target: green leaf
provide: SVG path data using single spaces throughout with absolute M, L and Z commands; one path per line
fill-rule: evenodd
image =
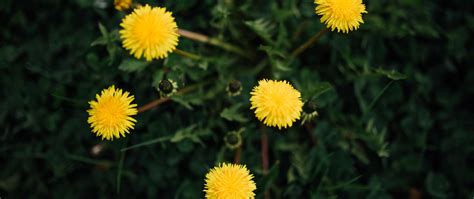
M 310 88 L 310 95 L 308 95 L 313 97 L 311 98 L 316 98 L 326 92 L 334 88 L 333 87 L 329 82 L 320 82 L 322 83 L 317 83 L 317 84 Z
M 104 37 L 107 41 L 108 39 L 108 32 L 106 28 L 103 24 L 99 22 L 98 24 L 100 32 L 101 32 L 103 38 Z
M 291 71 L 292 68 L 290 67 L 289 66 L 290 63 L 286 60 L 287 55 L 286 53 L 271 46 L 265 46 L 263 45 L 259 47 L 259 50 L 262 50 L 266 52 L 270 60 L 271 66 L 272 64 L 273 69 L 276 69 L 276 72 L 286 72 Z
M 249 118 L 245 118 L 240 112 L 239 114 L 239 108 L 243 106 L 242 105 L 241 103 L 233 105 L 231 107 L 227 108 L 224 109 L 220 114 L 221 117 L 227 120 L 232 121 L 242 122 L 247 122 Z
M 137 148 L 154 144 L 159 143 L 170 140 L 172 138 L 169 136 L 164 136 L 154 139 L 150 140 L 137 144 L 121 149 L 122 153 L 123 152 L 128 150 Z
M 180 96 L 175 95 L 171 96 L 171 98 L 173 101 L 178 103 L 186 108 L 186 109 L 193 110 L 193 108 L 190 102 L 191 101 L 186 100 L 185 98 L 181 96 Z
M 197 126 L 196 124 L 189 126 L 176 132 L 172 138 L 171 138 L 170 142 L 180 142 L 182 140 L 191 136 L 192 132 Z
M 141 61 L 133 59 L 127 59 L 123 61 L 122 62 L 118 68 L 123 71 L 130 72 L 138 72 L 143 70 L 151 63 L 149 62 Z
M 104 45 L 106 45 L 108 42 L 107 38 L 102 36 L 101 36 L 95 40 L 91 43 L 91 46 Z
M 199 143 L 199 144 L 203 145 L 203 144 L 200 138 L 202 136 L 206 136 L 211 134 L 212 133 L 208 130 L 210 129 L 196 129 L 198 125 L 194 124 L 192 125 L 187 127 L 176 132 L 172 138 L 171 137 L 170 142 L 175 143 L 183 141 L 185 139 L 189 139 L 195 143 Z
M 407 76 L 397 71 L 393 70 L 390 71 L 379 68 L 374 71 L 378 74 L 383 75 L 390 79 L 395 80 L 399 80 L 406 79 L 407 77 Z
M 198 93 L 194 93 L 196 94 L 180 95 L 175 95 L 171 96 L 171 100 L 172 100 L 180 104 L 186 108 L 190 110 L 193 110 L 193 105 L 199 105 L 203 104 L 203 102 L 204 98 L 202 94 Z
M 259 36 L 263 39 L 268 43 L 273 43 L 272 39 L 272 33 L 274 32 L 276 25 L 272 22 L 270 20 L 264 19 L 259 19 L 252 21 L 248 21 L 244 22 L 245 24 Z
M 425 185 L 427 190 L 429 194 L 437 198 L 448 198 L 450 191 L 450 183 L 446 177 L 444 175 L 431 172 L 427 175 L 427 176 L 425 180 Z
M 280 163 L 278 160 L 270 169 L 267 174 L 262 177 L 258 184 L 258 185 L 262 186 L 264 191 L 269 189 L 274 182 L 277 178 L 279 173 Z

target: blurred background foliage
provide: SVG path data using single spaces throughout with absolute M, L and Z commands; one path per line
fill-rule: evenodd
M 203 59 L 195 60 L 172 54 L 165 60 L 151 62 L 135 61 L 121 46 L 116 32 L 124 13 L 115 11 L 111 0 L 82 0 L 64 1 L 56 0 L 24 1 L 2 0 L 0 4 L 2 27 L 0 34 L 0 127 L 0 198 L 203 198 L 204 177 L 209 168 L 222 161 L 233 162 L 234 150 L 227 148 L 224 138 L 228 132 L 241 130 L 243 140 L 241 160 L 255 175 L 258 199 L 268 189 L 272 198 L 472 198 L 474 194 L 474 122 L 474 71 L 467 59 L 473 57 L 474 2 L 462 0 L 440 1 L 416 0 L 365 0 L 368 12 L 360 29 L 348 34 L 326 33 L 317 44 L 293 59 L 290 52 L 324 27 L 314 13 L 314 5 L 312 0 L 188 0 L 138 1 L 157 6 L 163 6 L 172 11 L 180 28 L 202 33 L 245 49 L 245 56 L 181 37 L 178 48 L 200 55 Z M 138 115 L 136 129 L 125 138 L 106 142 L 91 134 L 87 121 L 88 102 L 101 90 L 113 84 L 134 94 L 139 107 L 159 97 L 155 87 L 166 74 L 167 78 L 177 81 L 179 86 L 193 89 L 185 94 L 172 96 L 171 101 Z M 304 99 L 314 99 L 317 103 L 319 116 L 311 122 L 280 131 L 262 126 L 249 109 L 249 92 L 260 78 L 287 79 L 301 91 Z M 260 134 L 264 131 L 268 134 L 270 170 L 266 176 L 262 169 Z M 234 97 L 227 96 L 226 87 L 231 80 L 241 80 L 243 90 L 241 95 Z M 143 142 L 147 145 L 122 152 L 124 148 Z

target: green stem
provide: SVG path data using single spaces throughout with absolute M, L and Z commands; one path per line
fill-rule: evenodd
M 328 30 L 327 28 L 323 28 L 323 29 L 319 31 L 319 32 L 314 35 L 308 40 L 297 48 L 291 53 L 291 57 L 295 57 L 302 53 L 303 52 L 307 49 L 315 44 Z
M 232 45 L 228 43 L 226 43 L 218 39 L 212 38 L 210 38 L 209 43 L 209 44 L 221 47 L 222 48 L 229 51 L 240 55 L 246 58 L 251 59 L 253 58 L 253 55 L 249 54 L 242 49 L 236 46 Z
M 249 54 L 244 50 L 239 47 L 236 46 L 225 42 L 216 38 L 211 38 L 208 36 L 190 31 L 182 29 L 179 29 L 177 33 L 186 38 L 204 43 L 205 43 L 219 47 L 231 52 L 235 53 L 247 58 L 252 58 L 254 57 L 250 54 Z
M 163 137 L 162 137 L 151 140 L 137 144 L 133 145 L 132 146 L 121 149 L 122 153 L 123 152 L 133 149 L 137 148 L 154 144 L 169 140 L 171 139 L 171 136 L 165 136 Z
M 364 115 L 365 115 L 371 111 L 382 96 L 393 83 L 394 81 L 395 80 L 391 80 L 378 94 L 372 101 L 369 105 L 367 109 L 366 110 Z
M 184 57 L 196 60 L 199 60 L 204 59 L 202 57 L 196 54 L 181 50 L 177 49 L 175 49 L 174 53 L 175 53 Z
M 86 157 L 70 154 L 66 154 L 66 158 L 76 161 L 77 161 L 90 164 L 99 165 L 105 164 L 109 165 L 110 163 L 109 161 L 105 160 L 98 160 Z
M 121 183 L 121 179 L 123 168 L 124 163 L 125 155 L 126 152 L 121 152 L 118 168 L 117 179 L 117 194 L 121 193 L 120 192 Z

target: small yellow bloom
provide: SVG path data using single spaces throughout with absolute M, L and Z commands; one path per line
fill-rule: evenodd
M 252 180 L 253 176 L 246 167 L 245 165 L 231 164 L 224 163 L 211 169 L 206 175 L 205 186 L 205 191 L 204 189 L 206 199 L 251 199 L 255 198 L 255 194 L 253 193 L 256 189 L 255 181 Z
M 344 33 L 358 29 L 361 23 L 364 23 L 362 17 L 362 13 L 367 13 L 365 6 L 362 2 L 362 0 L 315 0 L 315 4 L 318 6 L 315 9 L 316 14 L 321 15 L 321 23 L 325 23 L 333 32 L 336 28 L 338 32 L 342 31 Z
M 103 139 L 112 140 L 121 136 L 125 137 L 125 133 L 129 133 L 129 129 L 133 129 L 136 122 L 136 120 L 130 116 L 137 114 L 137 104 L 131 104 L 135 97 L 127 92 L 124 92 L 120 89 L 115 89 L 114 85 L 108 88 L 103 90 L 100 95 L 96 94 L 96 100 L 90 101 L 90 109 L 87 111 L 89 114 L 88 122 L 91 126 L 92 132 Z
M 130 14 L 125 17 L 120 25 L 123 29 L 120 32 L 120 36 L 122 40 L 123 46 L 127 50 L 138 59 L 145 57 L 147 61 L 151 61 L 153 59 L 159 59 L 167 57 L 169 53 L 174 51 L 178 43 L 177 25 L 171 13 L 160 7 L 151 7 L 148 5 L 137 7 L 131 14 Z
M 266 125 L 272 127 L 284 128 L 291 127 L 293 122 L 300 118 L 303 104 L 301 100 L 301 95 L 299 91 L 295 89 L 287 81 L 277 81 L 264 79 L 259 81 L 259 85 L 253 88 L 250 99 L 251 103 L 251 109 L 255 109 L 256 117 Z
M 114 0 L 114 6 L 116 10 L 120 11 L 127 10 L 131 7 L 132 1 L 133 0 Z

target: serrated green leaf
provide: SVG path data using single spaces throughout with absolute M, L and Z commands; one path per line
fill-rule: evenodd
M 245 24 L 259 36 L 263 39 L 268 43 L 273 43 L 272 38 L 273 33 L 276 26 L 272 21 L 265 19 L 259 19 L 252 21 L 248 21 L 244 22 Z
M 245 118 L 240 112 L 239 114 L 239 108 L 242 107 L 242 104 L 240 103 L 224 109 L 220 114 L 221 117 L 227 120 L 232 121 L 243 122 L 247 122 L 249 118 Z
M 170 142 L 178 142 L 186 138 L 190 137 L 190 136 L 192 132 L 197 126 L 196 124 L 189 126 L 176 132 L 172 138 L 171 137 Z
M 170 142 L 175 143 L 183 141 L 184 139 L 188 139 L 195 143 L 196 143 L 200 144 L 204 146 L 203 142 L 201 141 L 200 137 L 209 135 L 212 133 L 208 130 L 210 129 L 202 128 L 197 129 L 197 125 L 195 124 L 192 125 L 187 127 L 176 132 L 172 138 L 171 137 Z

